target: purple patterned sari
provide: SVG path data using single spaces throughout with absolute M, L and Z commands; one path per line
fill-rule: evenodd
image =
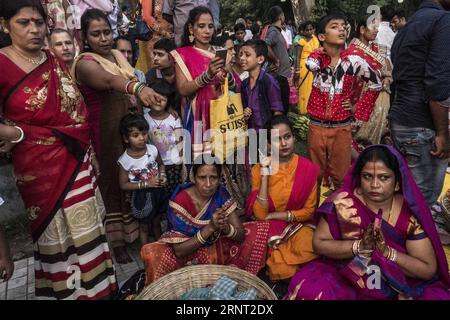
M 387 245 L 402 253 L 406 253 L 406 241 L 419 240 L 428 237 L 434 249 L 437 261 L 438 271 L 430 281 L 424 281 L 408 277 L 397 264 L 386 259 L 378 249 L 373 252 L 370 262 L 370 269 L 376 273 L 362 273 L 358 267 L 359 259 L 347 260 L 333 260 L 325 258 L 310 263 L 298 271 L 291 281 L 286 298 L 293 299 L 353 300 L 358 299 L 395 299 L 401 296 L 416 299 L 433 299 L 446 300 L 450 299 L 450 278 L 446 258 L 429 209 L 424 198 L 413 179 L 403 158 L 395 149 L 384 145 L 398 160 L 402 179 L 403 204 L 395 227 L 383 220 L 381 227 Z M 357 181 L 353 177 L 353 166 L 345 178 L 343 186 L 328 199 L 316 212 L 316 219 L 324 218 L 328 223 L 331 234 L 335 240 L 345 240 L 360 239 L 369 225 L 374 222 L 376 214 L 367 208 L 364 204 L 354 193 Z M 409 227 L 412 220 L 419 222 L 421 228 L 417 233 L 411 234 Z M 377 282 L 375 277 L 377 270 L 380 275 Z

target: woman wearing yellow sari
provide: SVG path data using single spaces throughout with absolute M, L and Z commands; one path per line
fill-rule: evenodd
M 301 32 L 305 35 L 299 40 L 298 44 L 297 57 L 296 61 L 299 61 L 296 71 L 295 78 L 294 78 L 299 88 L 299 99 L 298 106 L 300 114 L 307 114 L 307 106 L 312 87 L 313 81 L 313 76 L 306 67 L 305 63 L 310 54 L 315 50 L 319 48 L 320 44 L 316 36 L 314 35 L 315 31 L 315 27 L 311 21 L 305 21 L 300 27 Z

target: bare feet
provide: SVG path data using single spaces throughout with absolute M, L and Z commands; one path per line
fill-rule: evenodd
M 125 247 L 126 246 L 120 246 L 113 249 L 115 260 L 120 264 L 125 264 L 130 263 L 133 261 L 131 257 L 129 255 Z

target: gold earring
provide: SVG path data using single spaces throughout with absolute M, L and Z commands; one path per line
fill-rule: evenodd
M 187 38 L 189 38 L 189 42 L 192 43 L 193 43 L 195 38 L 194 37 L 193 33 L 190 33 L 189 37 Z
M 400 189 L 399 184 L 396 184 L 395 191 L 399 191 Z
M 4 33 L 9 34 L 9 30 L 6 28 L 4 28 Z

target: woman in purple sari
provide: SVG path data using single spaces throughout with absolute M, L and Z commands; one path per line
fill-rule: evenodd
M 406 163 L 399 153 L 391 147 L 378 145 L 370 147 L 364 150 L 348 174 L 342 187 L 328 199 L 316 212 L 318 226 L 313 239 L 313 250 L 323 258 L 310 263 L 298 271 L 291 281 L 286 299 L 322 299 L 326 300 L 345 299 L 450 299 L 450 281 L 447 262 L 428 207 L 409 171 Z

